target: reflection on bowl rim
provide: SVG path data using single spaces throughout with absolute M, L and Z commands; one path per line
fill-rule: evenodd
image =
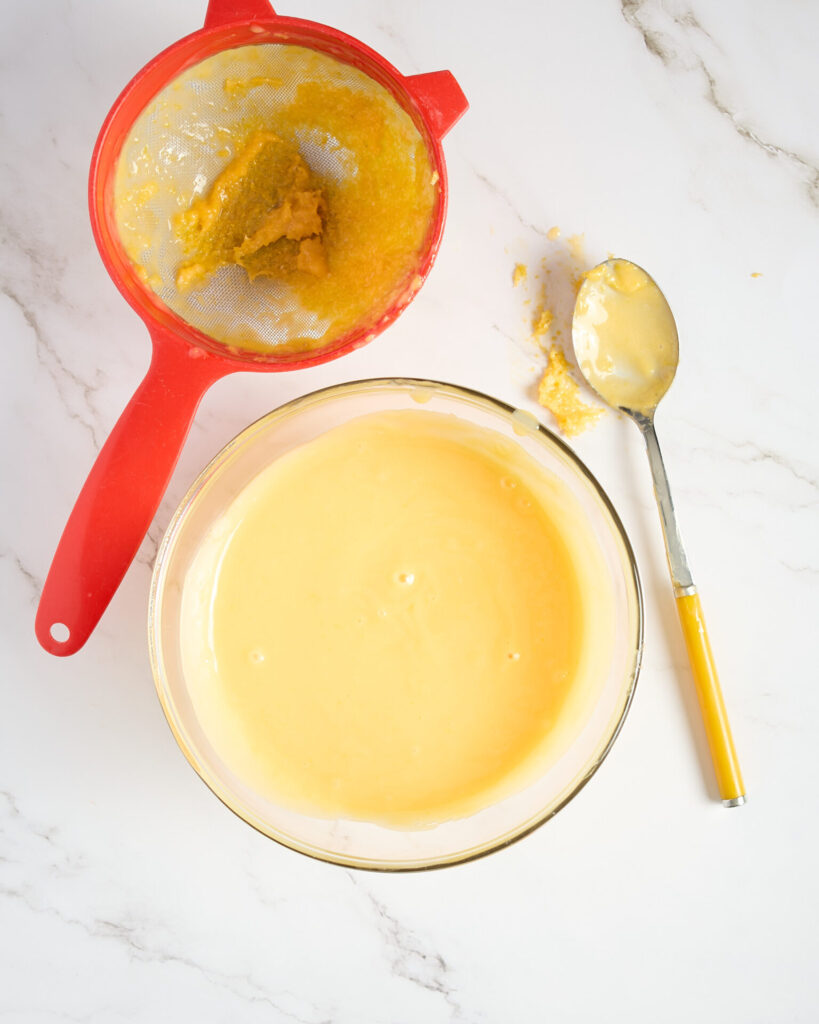
M 151 583 L 148 613 L 148 633 L 150 660 L 157 694 L 170 730 L 188 762 L 202 781 L 230 811 L 261 834 L 287 848 L 317 860 L 346 867 L 384 872 L 400 872 L 429 870 L 472 861 L 509 846 L 533 832 L 556 814 L 582 790 L 606 758 L 621 730 L 633 700 L 641 664 L 644 635 L 644 608 L 641 584 L 634 552 L 622 522 L 606 492 L 593 474 L 565 442 L 532 416 L 531 421 L 541 435 L 567 458 L 573 469 L 583 477 L 601 502 L 626 556 L 626 583 L 631 585 L 635 602 L 635 643 L 625 700 L 608 739 L 593 761 L 559 802 L 507 833 L 465 852 L 420 862 L 389 862 L 342 856 L 299 841 L 239 811 L 231 802 L 229 787 L 218 788 L 219 778 L 209 782 L 200 769 L 199 760 L 175 724 L 176 713 L 167 689 L 159 651 L 157 621 L 163 569 L 174 540 L 202 488 L 239 446 L 247 442 L 261 428 L 298 414 L 303 407 L 324 399 L 358 391 L 396 388 L 404 390 L 431 391 L 491 408 L 511 419 L 520 411 L 505 402 L 474 389 L 438 381 L 416 378 L 389 377 L 362 379 L 329 386 L 293 399 L 249 424 L 224 446 L 201 471 L 180 502 L 167 527 L 157 553 Z

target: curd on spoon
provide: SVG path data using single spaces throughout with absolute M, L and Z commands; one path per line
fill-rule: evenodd
M 573 321 L 573 340 L 581 371 L 591 385 L 606 402 L 614 407 L 634 410 L 647 414 L 654 409 L 669 387 L 674 377 L 679 356 L 678 337 L 673 315 L 663 294 L 648 274 L 636 265 L 624 260 L 615 259 L 600 264 L 587 273 L 577 299 Z

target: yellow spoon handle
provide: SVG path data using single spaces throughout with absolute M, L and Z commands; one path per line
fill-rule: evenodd
M 746 796 L 717 673 L 696 587 L 693 582 L 679 531 L 667 476 L 653 424 L 653 414 L 648 416 L 632 413 L 642 432 L 646 445 L 663 532 L 670 571 L 678 610 L 721 798 L 725 806 L 732 807 L 745 803 Z
M 719 790 L 723 803 L 729 807 L 738 806 L 745 802 L 745 790 L 716 668 L 698 593 L 695 592 L 676 597 L 677 609 L 687 649 L 706 734 L 715 770 Z

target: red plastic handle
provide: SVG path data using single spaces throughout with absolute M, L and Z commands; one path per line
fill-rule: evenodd
M 233 370 L 229 364 L 157 330 L 150 368 L 99 454 L 77 500 L 62 535 L 41 595 L 35 625 L 36 635 L 44 649 L 55 655 L 71 655 L 81 648 L 95 628 L 139 548 L 163 496 L 202 396 L 212 382 Z
M 434 134 L 440 140 L 465 113 L 469 106 L 467 99 L 451 71 L 444 70 L 405 77 L 404 82 L 408 90 L 424 114 Z
M 204 27 L 209 28 L 233 24 L 241 24 L 258 20 L 264 20 L 272 17 L 276 14 L 268 0 L 209 0 Z

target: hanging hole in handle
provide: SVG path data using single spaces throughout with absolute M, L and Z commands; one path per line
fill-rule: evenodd
M 62 644 L 66 643 L 70 638 L 71 634 L 70 629 L 63 623 L 58 622 L 50 625 L 49 633 L 52 639 L 56 642 Z

